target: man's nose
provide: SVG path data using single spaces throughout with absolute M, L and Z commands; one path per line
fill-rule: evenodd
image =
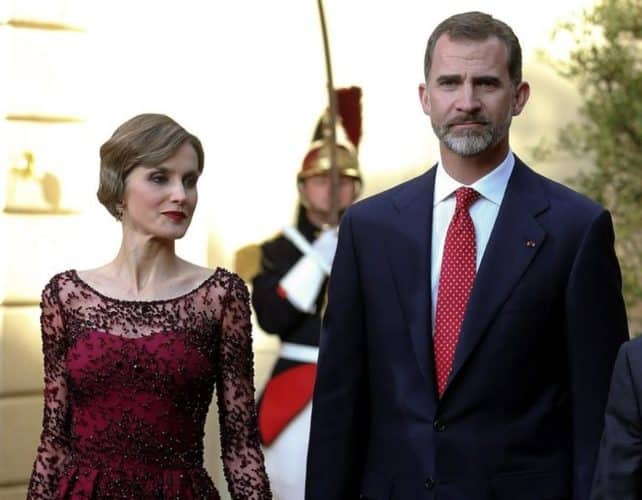
M 462 85 L 459 90 L 456 105 L 458 110 L 469 114 L 475 112 L 479 110 L 481 105 L 475 89 L 473 85 Z

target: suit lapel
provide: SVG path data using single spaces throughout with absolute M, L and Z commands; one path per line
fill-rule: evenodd
M 431 331 L 430 257 L 432 226 L 432 214 L 435 173 L 436 168 L 432 169 L 394 194 L 393 203 L 397 211 L 393 225 L 398 232 L 398 237 L 392 238 L 387 242 L 389 260 L 401 306 L 407 323 L 415 355 L 421 372 L 429 386 L 434 388 L 434 368 L 432 352 Z
M 478 272 L 468 304 L 457 347 L 449 384 L 450 385 L 476 346 L 481 340 L 488 326 L 510 294 L 540 249 L 546 235 L 545 230 L 535 221 L 535 216 L 548 208 L 548 201 L 541 189 L 541 183 L 535 174 L 517 158 L 515 166 L 481 263 Z

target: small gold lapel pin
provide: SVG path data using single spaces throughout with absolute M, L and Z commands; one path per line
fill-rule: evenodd
M 533 240 L 529 240 L 531 239 L 527 240 L 526 241 L 526 246 L 530 248 L 534 248 L 536 246 L 536 242 Z

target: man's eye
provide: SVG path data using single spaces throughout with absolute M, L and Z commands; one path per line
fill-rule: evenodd
M 495 88 L 499 86 L 497 81 L 493 80 L 483 80 L 477 83 L 481 88 L 491 89 Z

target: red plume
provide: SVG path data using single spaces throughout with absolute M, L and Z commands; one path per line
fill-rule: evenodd
M 360 102 L 362 93 L 360 87 L 353 86 L 348 88 L 340 88 L 336 90 L 337 102 L 337 112 L 341 119 L 348 138 L 356 148 L 358 148 L 362 133 L 361 102 Z

